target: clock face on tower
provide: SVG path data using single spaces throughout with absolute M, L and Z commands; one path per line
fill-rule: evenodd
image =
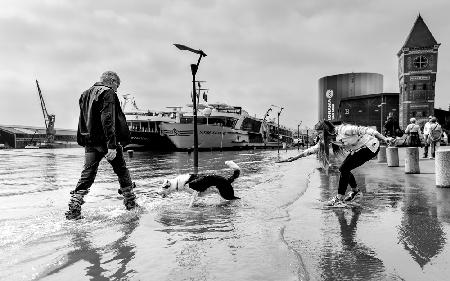
M 413 64 L 416 69 L 422 69 L 428 66 L 428 60 L 426 56 L 420 55 L 421 56 L 416 56 L 413 60 Z

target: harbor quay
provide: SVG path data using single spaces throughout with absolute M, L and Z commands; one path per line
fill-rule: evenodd
M 449 261 L 450 247 L 448 243 L 450 236 L 450 188 L 436 188 L 435 159 L 419 158 L 420 174 L 405 174 L 405 160 L 408 148 L 402 147 L 398 149 L 399 166 L 390 168 L 385 161 L 381 164 L 376 158 L 353 171 L 359 187 L 363 192 L 363 197 L 357 206 L 349 208 L 324 208 L 322 203 L 336 193 L 339 176 L 339 171 L 323 171 L 317 170 L 311 174 L 308 187 L 303 195 L 288 209 L 293 223 L 285 229 L 285 240 L 301 258 L 304 271 L 302 276 L 306 280 L 447 280 L 450 273 Z M 301 166 L 302 162 L 296 161 L 295 166 Z
M 287 163 L 275 163 L 278 159 L 296 155 L 299 150 L 264 150 L 199 152 L 199 172 L 229 175 L 233 172 L 223 163 L 232 159 L 241 169 L 241 176 L 232 184 L 239 199 L 228 203 L 214 194 L 199 198 L 192 208 L 188 208 L 190 197 L 187 193 L 175 193 L 165 198 L 155 195 L 163 180 L 192 170 L 192 155 L 184 152 L 162 153 L 136 151 L 132 156 L 125 154 L 128 167 L 136 182 L 137 203 L 142 207 L 134 211 L 126 211 L 117 190 L 116 176 L 105 161 L 100 164 L 98 177 L 85 199 L 82 212 L 83 220 L 67 221 L 64 216 L 70 191 L 76 184 L 84 158 L 82 148 L 46 150 L 1 150 L 0 185 L 0 280 L 361 280 L 446 280 L 450 273 L 450 189 L 436 187 L 435 160 L 419 158 L 420 174 L 405 174 L 406 148 L 398 147 L 399 167 L 391 167 L 374 159 L 354 170 L 356 181 L 363 193 L 362 199 L 350 208 L 327 208 L 323 203 L 336 193 L 340 173 L 335 169 L 323 171 L 314 155 Z

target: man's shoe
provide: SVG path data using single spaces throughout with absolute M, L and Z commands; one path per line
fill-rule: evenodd
M 342 199 L 340 198 L 337 195 L 335 196 L 331 199 L 324 204 L 331 207 L 344 207 L 346 206 Z
M 136 186 L 135 183 L 132 183 L 132 185 L 127 187 L 122 188 L 119 190 L 119 194 L 121 194 L 124 198 L 124 202 L 123 200 L 124 205 L 127 210 L 131 210 L 137 207 L 138 207 L 138 205 L 135 201 L 136 197 L 133 191 L 133 190 Z
M 357 199 L 359 199 L 363 196 L 362 192 L 358 189 L 359 190 L 353 191 L 353 190 L 347 194 L 347 195 L 344 200 L 344 202 L 348 202 L 353 201 Z
M 69 210 L 65 213 L 66 219 L 71 220 L 77 220 L 82 218 L 81 213 L 81 205 L 85 203 L 83 199 L 84 195 L 88 192 L 84 191 L 80 191 L 76 192 L 77 191 L 71 191 L 72 195 L 68 205 L 69 205 Z
M 65 212 L 65 216 L 67 220 L 76 220 L 84 218 L 81 215 L 81 207 L 79 211 L 74 210 L 70 210 Z

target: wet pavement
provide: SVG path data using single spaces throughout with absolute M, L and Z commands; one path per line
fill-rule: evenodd
M 318 170 L 311 174 L 309 185 L 305 193 L 288 210 L 292 223 L 285 228 L 285 240 L 302 259 L 304 280 L 449 280 L 450 272 L 450 189 L 435 188 L 434 160 L 420 158 L 421 174 L 404 174 L 404 167 L 405 148 L 399 148 L 400 167 L 387 167 L 387 164 L 372 160 L 354 171 L 356 180 L 364 195 L 359 207 L 334 209 L 324 207 L 323 201 L 336 194 L 339 174 L 335 172 L 325 172 Z M 303 165 L 298 160 L 294 165 Z
M 236 194 L 243 199 L 232 202 L 225 202 L 213 194 L 199 200 L 192 209 L 186 208 L 190 197 L 182 192 L 163 199 L 153 195 L 165 178 L 190 171 L 192 167 L 192 156 L 186 153 L 153 154 L 136 152 L 132 158 L 127 156 L 126 161 L 137 187 L 136 191 L 141 209 L 130 212 L 125 211 L 117 191 L 117 178 L 105 161 L 100 166 L 99 174 L 83 206 L 84 219 L 76 222 L 66 221 L 64 217 L 69 195 L 78 179 L 83 162 L 83 151 L 79 149 L 47 150 L 8 150 L 0 152 L 0 230 L 0 280 L 281 280 L 450 280 L 450 189 L 435 188 L 434 160 L 420 159 L 421 174 L 404 174 L 404 148 L 399 148 L 400 167 L 391 167 L 373 160 L 355 170 L 356 181 L 364 193 L 359 207 L 340 209 L 325 208 L 323 202 L 336 194 L 339 175 L 336 171 L 325 172 L 319 169 L 314 155 L 289 163 L 273 164 L 278 158 L 278 151 L 202 152 L 199 156 L 200 171 L 229 175 L 230 171 L 223 162 L 232 159 L 242 168 L 241 175 L 234 183 Z M 281 159 L 297 154 L 296 150 L 280 151 Z

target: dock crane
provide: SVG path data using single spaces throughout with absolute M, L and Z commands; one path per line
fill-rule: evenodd
M 45 103 L 38 81 L 36 79 L 36 83 L 39 96 L 42 110 L 44 118 L 46 129 L 46 143 L 49 144 L 54 143 L 55 134 L 56 132 L 54 128 L 55 120 L 55 115 L 53 114 L 49 114 L 47 111 Z

